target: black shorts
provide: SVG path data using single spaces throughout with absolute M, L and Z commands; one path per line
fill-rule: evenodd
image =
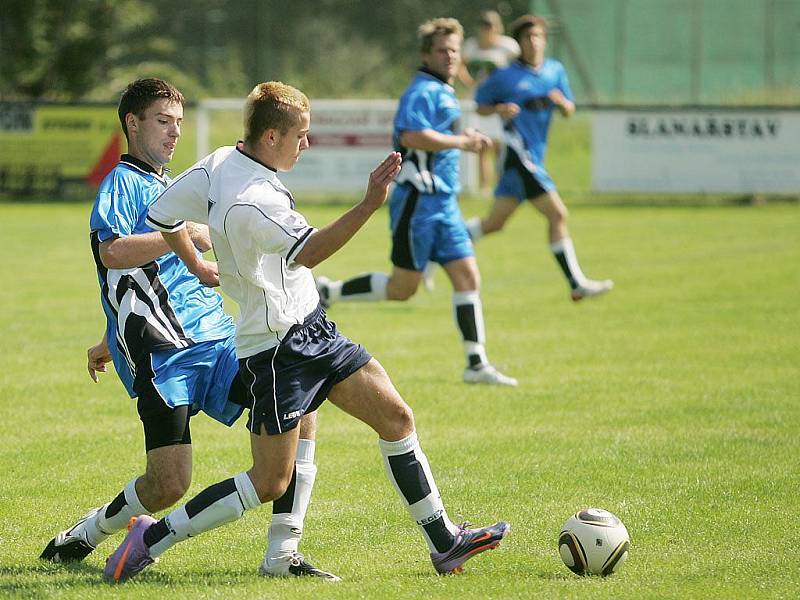
M 338 332 L 334 322 L 327 320 L 324 310 L 319 306 L 305 319 L 303 324 L 292 327 L 279 345 L 252 356 L 240 360 L 240 375 L 253 407 L 246 427 L 252 432 L 260 435 L 262 422 L 270 435 L 279 434 L 295 428 L 304 414 L 316 410 L 327 397 L 333 386 L 349 377 L 369 361 L 372 357 L 362 346 L 353 342 Z

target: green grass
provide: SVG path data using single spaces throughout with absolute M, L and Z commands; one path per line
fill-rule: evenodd
M 546 247 L 543 219 L 523 208 L 504 232 L 479 244 L 490 358 L 521 382 L 515 391 L 461 385 L 460 345 L 452 320 L 448 285 L 440 270 L 435 291 L 402 304 L 338 305 L 330 312 L 341 328 L 380 359 L 415 412 L 419 432 L 452 519 L 483 523 L 501 517 L 515 528 L 501 548 L 472 561 L 463 577 L 434 577 L 426 549 L 384 475 L 374 433 L 327 404 L 321 409 L 317 456 L 319 473 L 302 548 L 316 563 L 343 576 L 341 585 L 258 578 L 269 508 L 174 548 L 159 564 L 120 591 L 100 582 L 103 560 L 121 538 L 119 534 L 78 567 L 43 565 L 36 557 L 51 536 L 90 508 L 111 498 L 143 465 L 143 442 L 135 408 L 111 372 L 96 386 L 85 373 L 85 349 L 99 337 L 103 324 L 87 236 L 88 205 L 0 205 L 0 238 L 4 252 L 0 292 L 0 596 L 20 598 L 557 598 L 792 598 L 800 590 L 797 476 L 800 464 L 799 374 L 800 212 L 787 203 L 760 207 L 573 207 L 570 227 L 587 275 L 614 278 L 617 288 L 607 297 L 574 305 Z M 555 543 L 560 526 L 573 511 L 584 506 L 606 507 L 624 520 L 632 537 L 630 558 L 619 573 L 608 579 L 574 577 L 560 562 Z M 195 470 L 191 493 L 249 466 L 247 434 L 240 423 L 230 431 L 201 417 L 194 422 Z M 383 210 L 349 246 L 317 270 L 334 278 L 388 266 L 387 214 Z M 315 205 L 306 212 L 315 224 L 328 223 L 342 209 Z M 465 204 L 466 215 L 482 213 L 487 204 L 472 200 Z

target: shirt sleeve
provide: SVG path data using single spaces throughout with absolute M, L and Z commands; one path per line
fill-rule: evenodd
M 565 68 L 564 69 L 563 64 L 559 64 L 559 73 L 557 85 L 558 89 L 562 92 L 567 99 L 574 102 L 574 98 L 568 79 Z
M 475 94 L 475 102 L 479 105 L 493 105 L 499 102 L 498 95 L 498 86 L 499 80 L 496 74 L 500 71 L 499 70 L 495 70 L 478 87 Z
M 395 127 L 398 131 L 419 131 L 427 129 L 434 129 L 434 124 L 432 118 L 436 109 L 433 100 L 430 95 L 419 91 L 414 91 L 410 96 L 404 106 L 399 110 L 396 118 Z
M 139 213 L 134 203 L 119 185 L 115 185 L 107 189 L 101 189 L 98 193 L 95 206 L 91 216 L 90 229 L 97 233 L 98 241 L 103 242 L 115 237 L 124 237 L 132 234 L 138 221 Z
M 206 169 L 202 167 L 194 167 L 184 173 L 171 183 L 148 209 L 147 224 L 157 231 L 168 232 L 178 231 L 185 226 L 185 221 L 208 224 L 208 194 L 210 185 L 209 175 Z
M 279 255 L 284 258 L 289 266 L 293 266 L 295 258 L 316 229 L 308 224 L 303 215 L 287 206 L 276 203 L 260 203 L 254 204 L 238 204 L 231 208 L 225 218 L 225 226 L 227 237 L 238 263 L 243 264 L 253 261 L 253 255 Z M 249 255 L 249 260 L 238 259 Z

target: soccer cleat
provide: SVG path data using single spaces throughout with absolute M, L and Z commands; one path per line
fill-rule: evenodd
M 437 263 L 429 261 L 422 272 L 422 281 L 424 289 L 428 292 L 432 292 L 435 288 L 435 274 Z
M 273 559 L 266 557 L 262 562 L 260 568 L 260 573 L 265 576 L 280 576 L 287 577 L 291 576 L 304 577 L 317 577 L 332 582 L 338 582 L 342 580 L 339 577 L 333 574 L 317 568 L 307 562 L 303 555 L 297 552 L 293 552 L 285 557 Z
M 515 378 L 505 375 L 492 366 L 487 364 L 476 368 L 466 368 L 463 375 L 463 382 L 471 384 L 503 385 L 515 387 L 519 384 Z
M 613 280 L 603 280 L 599 281 L 591 280 L 586 280 L 581 284 L 577 285 L 574 289 L 571 290 L 571 299 L 576 302 L 584 298 L 592 297 L 601 295 L 611 290 L 614 286 Z
M 320 303 L 324 309 L 328 309 L 331 304 L 330 300 L 329 287 L 330 281 L 327 277 L 322 276 L 318 277 L 315 277 L 315 283 L 320 299 Z
M 440 574 L 459 573 L 463 571 L 463 566 L 465 562 L 477 554 L 497 547 L 502 539 L 510 532 L 510 524 L 502 521 L 484 528 L 478 529 L 468 529 L 469 523 L 459 524 L 459 530 L 453 545 L 448 551 L 439 553 L 431 553 L 431 559 L 436 570 Z
M 138 517 L 132 517 L 128 525 L 128 533 L 122 543 L 117 549 L 107 560 L 103 573 L 104 579 L 110 583 L 126 581 L 137 574 L 156 560 L 150 556 L 149 550 L 143 540 L 143 533 L 157 521 L 148 515 L 143 515 Z
M 40 559 L 51 561 L 55 563 L 65 563 L 81 561 L 96 548 L 87 541 L 85 530 L 82 526 L 88 519 L 94 517 L 103 507 L 92 509 L 77 522 L 72 528 L 58 533 L 48 544 L 41 554 Z

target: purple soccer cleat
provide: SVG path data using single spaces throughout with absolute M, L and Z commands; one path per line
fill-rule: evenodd
M 112 583 L 119 583 L 125 581 L 137 574 L 155 561 L 150 555 L 148 549 L 143 540 L 143 533 L 157 521 L 148 515 L 131 518 L 128 525 L 129 532 L 119 547 L 107 560 L 103 573 L 104 579 Z
M 452 547 L 448 551 L 440 553 L 431 553 L 431 559 L 436 570 L 440 574 L 459 573 L 463 571 L 463 565 L 467 560 L 484 551 L 496 548 L 504 537 L 509 533 L 511 528 L 509 523 L 501 521 L 490 526 L 479 529 L 468 529 L 469 523 L 459 524 L 459 532 Z

